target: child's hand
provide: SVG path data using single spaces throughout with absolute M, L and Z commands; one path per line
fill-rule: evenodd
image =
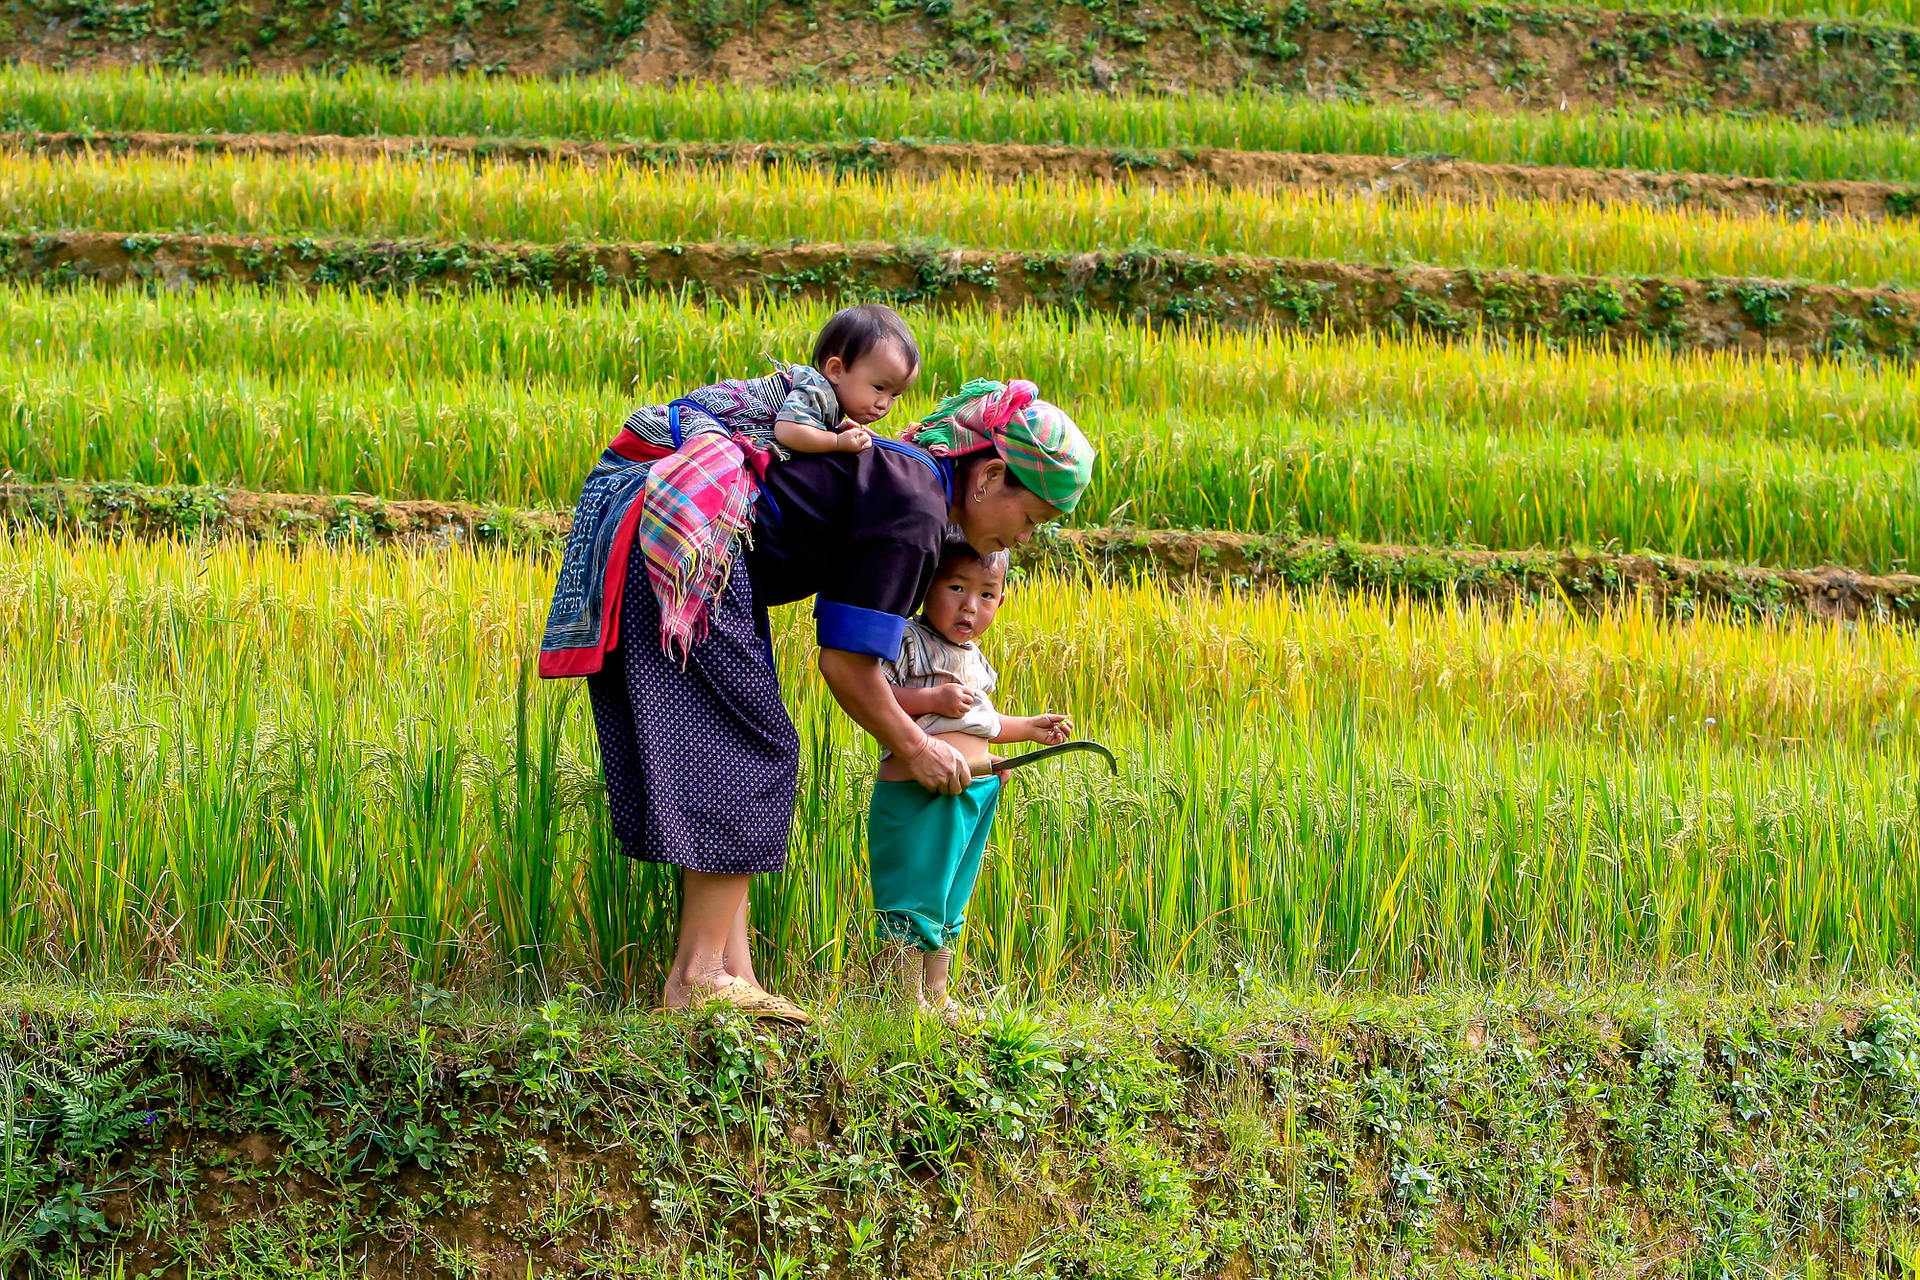
M 973 707 L 978 699 L 977 692 L 957 683 L 950 683 L 935 687 L 931 692 L 931 704 L 934 714 L 949 718 L 961 718 Z
M 1037 743 L 1048 746 L 1059 745 L 1069 741 L 1074 727 L 1069 716 L 1049 713 L 1032 717 L 1033 740 Z
M 865 451 L 872 447 L 873 438 L 871 432 L 862 427 L 851 427 L 838 433 L 836 440 L 836 451 L 855 453 Z

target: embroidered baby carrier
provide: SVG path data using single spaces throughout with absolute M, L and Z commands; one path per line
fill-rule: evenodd
M 661 650 L 682 661 L 707 633 L 709 603 L 726 585 L 741 539 L 746 538 L 770 453 L 762 444 L 791 382 L 783 372 L 762 379 L 729 381 L 702 388 L 666 406 L 669 441 L 656 443 L 629 423 L 609 445 L 583 485 L 557 579 L 539 662 L 542 678 L 581 676 L 598 672 L 619 641 L 619 608 L 631 555 L 636 546 L 645 559 L 649 583 L 660 606 Z

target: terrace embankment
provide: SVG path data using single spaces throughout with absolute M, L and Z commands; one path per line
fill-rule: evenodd
M 1190 322 L 1291 326 L 1342 333 L 1374 331 L 1499 335 L 1809 356 L 1849 352 L 1908 358 L 1920 341 L 1920 293 L 1735 278 L 1581 277 L 1434 267 L 1386 267 L 1324 261 L 1146 252 L 1036 253 L 924 249 L 890 245 L 588 244 L 542 245 L 77 232 L 21 233 L 0 240 L 0 280 L 56 285 L 78 282 L 178 290 L 212 282 L 424 292 L 511 288 L 578 294 L 604 289 L 670 291 L 696 297 L 855 298 L 1008 311 L 1035 306 L 1112 313 L 1142 323 Z
M 1723 17 L 1485 4 L 1228 0 L 1116 1 L 1092 6 L 1061 0 L 1008 0 L 979 4 L 767 4 L 754 0 L 566 0 L 541 7 L 442 0 L 390 6 L 277 6 L 267 15 L 216 0 L 164 0 L 134 5 L 92 0 L 0 0 L 0 54 L 67 67 L 136 62 L 187 67 L 281 70 L 362 62 L 416 74 L 476 71 L 545 74 L 612 69 L 641 82 L 706 78 L 733 83 L 930 83 L 1045 88 L 1079 84 L 1115 91 L 1187 92 L 1255 87 L 1491 108 L 1686 105 L 1841 119 L 1920 119 L 1920 30 L 1867 23 Z
M 1704 610 L 1757 620 L 1792 613 L 1827 619 L 1920 622 L 1920 574 L 1871 575 L 1836 566 L 1804 570 L 1711 563 L 1655 554 L 1573 550 L 1496 551 L 1476 548 L 1415 548 L 1364 544 L 1341 539 L 1164 530 L 1063 528 L 1048 531 L 1017 554 L 1021 568 L 1108 580 L 1152 578 L 1238 589 L 1274 586 L 1399 594 L 1412 598 L 1505 601 L 1557 599 L 1588 609 L 1636 600 L 1667 616 L 1685 617 Z M 202 486 L 103 484 L 0 485 L 0 528 L 110 538 L 226 538 L 277 543 L 452 543 L 551 553 L 564 544 L 570 514 L 419 500 L 391 501 L 363 495 L 270 494 Z
M 1800 182 L 1759 177 L 1480 163 L 1445 157 L 1312 154 L 1205 148 L 1138 150 L 1094 147 L 865 141 L 856 143 L 618 143 L 523 139 L 266 134 L 90 133 L 0 134 L 0 147 L 68 156 L 143 155 L 184 159 L 216 153 L 306 159 L 323 156 L 362 160 L 427 157 L 535 164 L 569 163 L 751 168 L 787 166 L 921 178 L 968 172 L 1007 181 L 1025 177 L 1079 177 L 1151 186 L 1201 184 L 1237 189 L 1364 193 L 1388 199 L 1472 202 L 1496 197 L 1696 209 L 1734 215 L 1844 216 L 1872 220 L 1920 215 L 1920 185 L 1859 181 Z
M 1920 1021 L 1908 992 L 1711 998 L 1622 988 L 1584 995 L 1324 999 L 1255 987 L 1239 1005 L 1194 994 L 1028 1009 L 1004 1003 L 968 1032 L 908 1027 L 856 994 L 820 1029 L 778 1031 L 729 1016 L 608 1015 L 567 996 L 529 1008 L 472 1006 L 430 985 L 412 1002 L 230 987 L 194 996 L 90 997 L 40 990 L 7 997 L 0 1046 L 9 1079 L 9 1212 L 29 1216 L 33 1255 L 91 1273 L 311 1274 L 345 1269 L 367 1276 L 682 1275 L 695 1263 L 764 1274 L 927 1277 L 1020 1270 L 1122 1277 L 1280 1274 L 1348 1265 L 1379 1276 L 1522 1264 L 1579 1273 L 1677 1266 L 1705 1275 L 1737 1237 L 1747 1266 L 1842 1276 L 1908 1275 L 1916 1260 L 1911 1177 Z M 17 1233 L 0 1238 L 0 1264 L 23 1262 Z

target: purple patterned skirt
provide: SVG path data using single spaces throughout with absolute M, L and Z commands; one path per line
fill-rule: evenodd
M 743 556 L 728 585 L 712 602 L 709 635 L 693 648 L 684 670 L 659 650 L 660 613 L 641 555 L 631 557 L 620 605 L 619 642 L 601 671 L 588 678 L 614 829 L 627 856 L 713 874 L 758 874 L 784 870 L 797 785 L 799 739 L 780 696 L 764 614 L 758 611 Z

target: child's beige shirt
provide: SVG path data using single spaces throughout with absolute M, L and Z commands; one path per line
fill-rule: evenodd
M 917 724 L 928 734 L 963 732 L 991 740 L 1001 732 L 1001 721 L 990 700 L 998 677 L 974 641 L 957 646 L 917 618 L 908 620 L 898 658 L 891 662 L 881 661 L 888 683 L 901 688 L 929 688 L 956 682 L 981 695 L 963 717 L 949 717 L 930 713 L 915 717 Z M 891 754 L 882 748 L 881 759 Z

